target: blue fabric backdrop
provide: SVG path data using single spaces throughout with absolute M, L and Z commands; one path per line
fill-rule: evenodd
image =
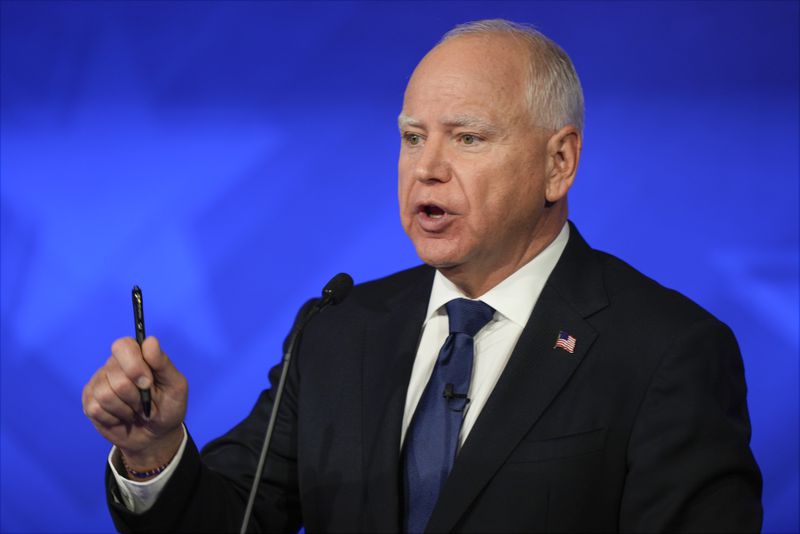
M 149 333 L 157 335 L 191 383 L 188 425 L 202 444 L 243 417 L 265 382 L 297 307 L 337 271 L 348 271 L 360 282 L 418 262 L 398 223 L 395 188 L 398 137 L 395 122 L 406 80 L 419 58 L 454 24 L 479 18 L 502 17 L 534 23 L 571 53 L 584 84 L 587 104 L 585 150 L 571 200 L 572 217 L 592 245 L 616 254 L 668 286 L 679 289 L 731 325 L 742 345 L 750 393 L 754 450 L 765 475 L 766 531 L 798 531 L 798 2 L 653 2 L 463 3 L 3 2 L 2 13 L 0 171 L 2 178 L 2 432 L 0 436 L 0 529 L 5 532 L 84 532 L 110 530 L 101 484 L 108 446 L 81 415 L 80 391 L 117 336 L 133 335 L 129 289 L 135 282 L 144 288 Z

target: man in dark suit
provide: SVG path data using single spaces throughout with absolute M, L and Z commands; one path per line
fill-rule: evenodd
M 358 286 L 342 304 L 323 313 L 309 324 L 290 372 L 254 514 L 254 525 L 265 531 L 395 531 L 708 531 L 759 530 L 761 522 L 761 477 L 748 446 L 750 432 L 741 357 L 730 329 L 678 293 L 665 289 L 613 257 L 591 249 L 567 220 L 567 194 L 576 174 L 582 139 L 583 97 L 572 63 L 560 47 L 537 32 L 502 21 L 483 21 L 455 29 L 419 63 L 407 87 L 400 119 L 399 195 L 402 224 L 426 265 Z M 107 477 L 111 512 L 120 530 L 238 530 L 272 401 L 272 391 L 263 392 L 249 418 L 199 453 L 181 423 L 186 407 L 186 380 L 162 353 L 155 338 L 148 338 L 140 349 L 131 338 L 115 341 L 111 357 L 84 388 L 84 409 L 98 430 L 114 444 Z M 137 387 L 151 387 L 154 405 L 150 419 L 142 418 Z M 276 385 L 279 367 L 270 376 Z

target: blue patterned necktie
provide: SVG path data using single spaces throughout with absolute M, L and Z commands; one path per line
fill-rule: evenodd
M 464 299 L 455 299 L 446 304 L 450 334 L 441 349 L 430 379 L 421 397 L 406 436 L 404 451 L 405 530 L 411 533 L 423 532 L 443 486 L 452 467 L 458 446 L 458 440 L 465 408 L 469 400 L 467 396 L 472 372 L 474 349 L 474 335 L 493 318 L 494 309 L 482 302 Z

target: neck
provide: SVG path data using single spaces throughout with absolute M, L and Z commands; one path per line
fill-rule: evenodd
M 510 258 L 504 258 L 502 263 L 477 267 L 465 264 L 437 269 L 462 291 L 467 297 L 475 299 L 481 296 L 499 284 L 533 259 L 553 242 L 560 232 L 566 220 L 566 212 L 564 216 L 548 222 L 536 232 L 529 244 L 515 256 Z

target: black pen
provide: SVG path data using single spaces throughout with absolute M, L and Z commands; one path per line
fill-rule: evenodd
M 141 290 L 138 286 L 134 286 L 132 290 L 132 299 L 134 316 L 136 340 L 140 347 L 141 347 L 145 339 L 145 332 L 142 294 Z M 139 391 L 144 414 L 146 418 L 150 418 L 151 406 L 151 393 L 149 389 L 141 389 L 140 387 Z

